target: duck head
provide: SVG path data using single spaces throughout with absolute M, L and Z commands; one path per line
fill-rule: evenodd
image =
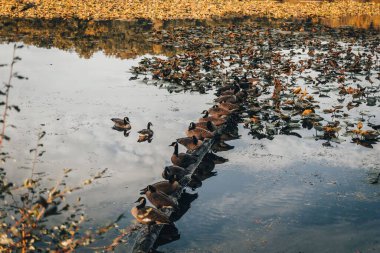
M 188 128 L 188 130 L 192 130 L 196 128 L 196 126 L 194 122 L 191 122 Z
M 173 154 L 177 156 L 178 156 L 178 143 L 177 142 L 174 142 L 168 146 L 174 146 L 174 153 Z
M 128 117 L 124 117 L 124 123 L 126 124 L 130 123 L 130 121 Z
M 150 122 L 148 122 L 147 127 L 147 129 L 150 129 L 151 125 L 152 126 L 154 125 Z
M 168 166 L 167 166 L 164 168 L 163 175 L 165 179 L 169 179 L 170 177 L 170 171 Z
M 145 207 L 146 203 L 146 201 L 145 197 L 141 197 L 134 203 L 138 203 L 140 204 L 135 207 L 140 208 L 141 208 Z
M 207 118 L 209 114 L 207 110 L 205 110 L 200 114 L 204 114 L 203 118 Z

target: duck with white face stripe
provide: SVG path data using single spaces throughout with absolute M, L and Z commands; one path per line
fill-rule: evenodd
M 153 207 L 147 206 L 146 205 L 146 201 L 145 197 L 141 197 L 134 203 L 139 203 L 139 204 L 131 209 L 131 213 L 139 223 L 148 225 L 159 224 L 170 224 L 172 223 L 169 218 L 169 217 L 164 214 L 164 213 Z
M 130 121 L 128 117 L 124 117 L 123 119 L 117 118 L 113 118 L 110 120 L 114 122 L 114 126 L 113 127 L 114 129 L 122 131 L 123 130 L 130 130 L 131 128 L 131 126 Z

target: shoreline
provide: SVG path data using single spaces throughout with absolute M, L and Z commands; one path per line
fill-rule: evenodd
M 201 0 L 191 3 L 187 1 L 177 0 L 170 1 L 164 0 L 149 1 L 145 0 L 64 0 L 60 1 L 50 0 L 33 0 L 29 1 L 5 0 L 0 0 L 0 18 L 15 18 L 66 19 L 99 20 L 116 20 L 131 21 L 140 19 L 163 20 L 197 19 L 201 20 L 217 18 L 249 16 L 264 17 L 281 19 L 296 18 L 341 18 L 349 16 L 380 16 L 380 3 L 369 2 L 364 3 L 346 0 L 331 2 L 308 1 L 295 3 L 291 2 L 278 3 L 274 1 L 240 0 Z

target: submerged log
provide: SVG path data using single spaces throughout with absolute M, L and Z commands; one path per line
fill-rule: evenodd
M 153 225 L 149 227 L 147 226 L 142 226 L 135 240 L 135 243 L 132 249 L 132 252 L 135 253 L 149 252 L 153 247 L 155 243 L 159 236 L 162 229 L 164 225 L 161 224 L 157 225 Z M 191 176 L 193 175 L 205 156 L 206 154 L 210 152 L 213 145 L 218 137 L 214 137 L 214 138 L 204 141 L 202 146 L 198 149 L 191 153 L 192 154 L 198 157 L 197 162 L 190 165 L 186 168 L 190 173 L 180 180 L 179 182 L 182 188 L 173 195 L 173 199 L 178 201 L 181 197 L 184 188 L 188 185 L 191 180 Z M 164 213 L 170 217 L 174 211 L 171 209 L 161 209 Z M 225 127 L 222 127 L 216 131 L 219 135 L 224 131 Z

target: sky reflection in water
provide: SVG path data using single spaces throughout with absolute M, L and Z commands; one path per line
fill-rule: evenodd
M 73 168 L 68 184 L 77 184 L 103 168 L 109 168 L 108 178 L 102 179 L 80 192 L 92 225 L 106 224 L 122 212 L 127 211 L 127 217 L 121 221 L 120 226 L 128 226 L 132 219 L 128 211 L 138 197 L 138 190 L 150 183 L 160 180 L 163 166 L 169 164 L 172 148 L 168 146 L 175 138 L 182 137 L 188 124 L 199 117 L 202 110 L 208 108 L 213 97 L 212 93 L 203 95 L 192 93 L 169 94 L 167 90 L 145 85 L 140 81 L 128 81 L 131 75 L 127 70 L 139 60 L 120 60 L 97 53 L 90 59 L 81 59 L 76 54 L 53 49 L 44 49 L 28 46 L 17 53 L 23 60 L 16 64 L 16 71 L 28 77 L 28 81 L 15 81 L 11 96 L 11 102 L 21 107 L 21 113 L 11 113 L 9 120 L 18 127 L 8 132 L 12 140 L 7 148 L 15 159 L 8 162 L 8 176 L 22 180 L 31 161 L 29 150 L 35 144 L 37 132 L 42 129 L 48 133 L 44 141 L 46 153 L 38 164 L 38 171 L 46 171 L 52 185 L 62 174 L 62 168 Z M 347 143 L 343 143 L 333 148 L 324 148 L 312 138 L 299 139 L 291 136 L 278 136 L 273 140 L 252 140 L 245 129 L 240 128 L 241 139 L 229 142 L 236 149 L 219 154 L 230 161 L 216 167 L 218 175 L 205 181 L 190 209 L 177 224 L 182 239 L 159 248 L 169 252 L 328 252 L 380 252 L 380 244 L 377 237 L 380 223 L 379 186 L 367 184 L 366 177 L 368 170 L 379 167 L 379 146 L 369 149 Z M 133 128 L 129 137 L 112 130 L 111 117 L 130 116 Z M 152 143 L 137 143 L 137 131 L 145 127 L 148 121 L 152 122 L 155 135 Z M 12 45 L 0 45 L 1 63 L 6 63 L 11 57 Z M 0 77 L 7 76 L 7 68 L 0 68 Z M 71 200 L 79 195 L 73 194 Z

